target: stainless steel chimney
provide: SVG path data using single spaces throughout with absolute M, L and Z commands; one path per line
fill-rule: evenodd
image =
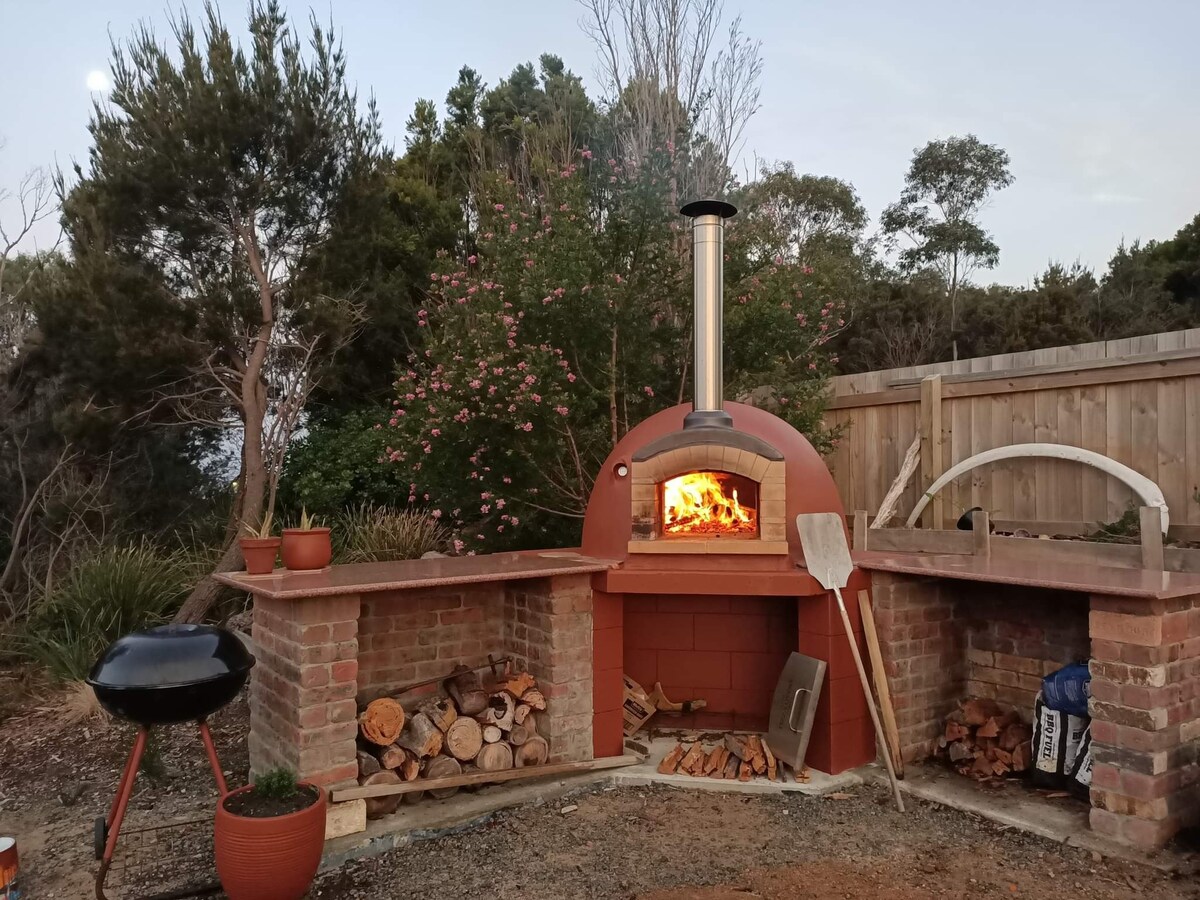
M 692 218 L 694 278 L 694 384 L 693 409 L 685 418 L 683 427 L 732 427 L 732 418 L 723 408 L 722 320 L 723 316 L 723 242 L 724 220 L 733 217 L 737 211 L 733 205 L 716 199 L 704 199 L 691 202 L 681 208 L 681 214 Z

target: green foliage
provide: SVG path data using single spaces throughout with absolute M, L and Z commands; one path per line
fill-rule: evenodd
M 279 801 L 288 800 L 296 794 L 299 788 L 296 773 L 292 770 L 285 767 L 276 767 L 263 773 L 256 778 L 252 790 L 256 795 L 269 799 Z
M 1130 501 L 1126 509 L 1115 522 L 1100 524 L 1096 530 L 1085 537 L 1090 541 L 1114 543 L 1134 543 L 1140 540 L 1141 531 L 1139 506 Z
M 393 505 L 409 494 L 409 480 L 393 466 L 382 465 L 390 437 L 380 424 L 387 421 L 388 410 L 367 408 L 348 411 L 339 416 L 322 418 L 312 423 L 306 432 L 291 445 L 280 487 L 279 504 L 284 513 L 293 514 L 303 507 L 324 515 L 334 516 L 343 510 L 367 504 L 382 506 Z
M 427 511 L 422 509 L 399 510 L 363 504 L 346 511 L 338 519 L 334 530 L 335 560 L 340 563 L 371 562 L 410 559 L 416 559 L 428 552 L 442 552 L 450 548 L 452 537 L 451 532 Z
M 198 576 L 197 561 L 180 550 L 166 551 L 144 542 L 128 546 L 104 546 L 75 564 L 65 578 L 56 584 L 46 600 L 29 621 L 23 643 L 25 654 L 47 669 L 53 677 L 63 680 L 83 679 L 102 650 L 110 643 L 128 632 L 165 622 L 177 610 Z

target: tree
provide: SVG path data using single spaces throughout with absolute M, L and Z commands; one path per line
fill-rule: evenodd
M 901 265 L 909 271 L 931 265 L 943 278 L 950 311 L 949 326 L 953 358 L 957 359 L 958 301 L 960 288 L 977 268 L 993 268 L 999 261 L 999 248 L 979 223 L 980 213 L 991 195 L 1013 183 L 1007 152 L 997 146 L 984 144 L 974 135 L 932 141 L 915 152 L 899 200 L 886 208 L 881 221 L 883 231 L 893 243 L 902 235 L 911 245 L 900 253 Z
M 75 253 L 108 255 L 151 273 L 160 290 L 163 315 L 190 319 L 193 362 L 186 377 L 156 398 L 188 422 L 231 428 L 241 449 L 235 520 L 256 523 L 264 515 L 286 445 L 323 356 L 331 350 L 319 333 L 304 332 L 303 321 L 351 315 L 345 304 L 315 293 L 305 274 L 316 251 L 329 236 L 348 185 L 373 164 L 379 153 L 379 133 L 373 107 L 363 116 L 346 81 L 346 60 L 337 41 L 313 20 L 308 45 L 288 23 L 276 0 L 253 3 L 249 16 L 250 48 L 239 47 L 210 2 L 199 34 L 186 15 L 173 22 L 174 48 L 163 47 L 145 25 L 124 45 L 114 45 L 110 102 L 93 110 L 89 169 L 66 199 L 65 212 Z M 200 619 L 217 594 L 208 580 L 196 586 L 180 614 L 184 620 Z M 241 563 L 233 529 L 218 568 L 228 571 Z
M 812 264 L 812 257 L 830 249 L 850 253 L 857 249 L 868 221 L 868 215 L 853 186 L 847 182 L 831 176 L 797 175 L 793 163 L 786 162 L 764 168 L 761 176 L 744 190 L 744 218 L 763 222 L 763 253 L 770 256 L 781 255 L 791 259 Z

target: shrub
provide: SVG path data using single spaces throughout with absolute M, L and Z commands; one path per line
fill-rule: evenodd
M 296 773 L 285 767 L 277 767 L 266 772 L 256 778 L 253 789 L 254 793 L 262 797 L 274 800 L 286 800 L 295 795 L 298 789 Z
M 47 669 L 54 678 L 62 680 L 82 679 L 106 645 L 128 632 L 165 622 L 178 609 L 194 581 L 198 560 L 183 551 L 165 551 L 147 542 L 125 546 L 102 546 L 78 562 L 52 589 L 51 594 L 28 622 L 23 642 L 24 654 Z
M 368 504 L 362 504 L 343 513 L 334 529 L 336 544 L 335 555 L 338 562 L 364 562 L 415 559 L 430 551 L 443 551 L 449 546 L 451 533 L 426 511 L 414 509 L 400 511 Z

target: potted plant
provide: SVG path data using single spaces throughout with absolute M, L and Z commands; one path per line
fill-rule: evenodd
M 281 553 L 283 564 L 288 570 L 312 570 L 321 569 L 329 565 L 332 557 L 332 550 L 330 528 L 321 526 L 316 519 L 309 516 L 304 508 L 297 528 L 285 528 L 282 533 L 282 546 Z
M 260 526 L 256 528 L 246 523 L 244 527 L 245 534 L 238 539 L 248 574 L 255 575 L 269 574 L 274 570 L 276 558 L 281 545 L 281 538 L 272 536 L 273 516 L 269 511 L 264 517 Z
M 317 871 L 323 850 L 327 801 L 326 792 L 318 786 L 297 781 L 294 773 L 283 767 L 262 774 L 255 783 L 226 793 L 218 804 L 214 829 L 214 839 L 216 866 L 221 883 L 230 900 L 298 900 L 305 895 Z

